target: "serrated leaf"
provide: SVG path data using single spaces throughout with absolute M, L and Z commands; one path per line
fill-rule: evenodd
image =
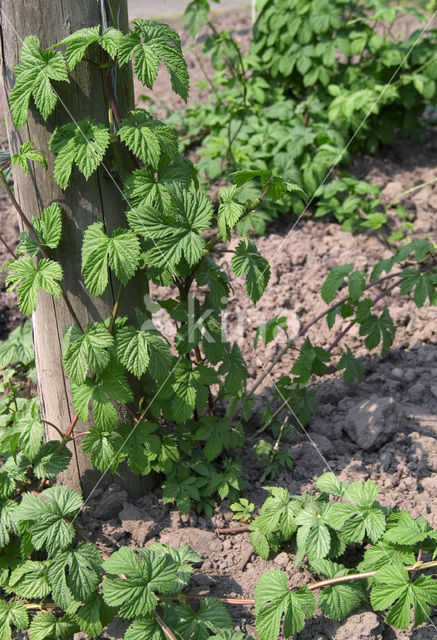
M 384 539 L 390 542 L 406 545 L 414 545 L 425 540 L 432 530 L 428 522 L 422 517 L 414 520 L 408 512 L 401 512 L 400 517 L 396 525 L 387 530 Z
M 10 498 L 14 493 L 17 482 L 22 483 L 26 482 L 26 474 L 29 462 L 22 452 L 12 455 L 5 453 L 2 454 L 3 460 L 3 464 L 0 468 L 0 498 Z
M 117 608 L 118 614 L 124 617 L 131 617 L 144 615 L 154 610 L 158 603 L 155 591 L 163 594 L 168 593 L 173 587 L 177 573 L 177 564 L 167 555 L 159 555 L 147 549 L 137 549 L 135 553 L 132 549 L 123 548 L 112 554 L 108 560 L 104 562 L 103 567 L 108 574 L 123 573 L 127 579 L 122 579 L 114 575 L 108 575 L 103 584 L 103 595 L 105 602 L 109 605 Z M 123 570 L 118 568 L 123 565 Z
M 62 486 L 56 486 L 43 491 L 37 496 L 28 492 L 23 495 L 21 503 L 13 512 L 13 522 L 25 522 L 32 539 L 33 546 L 37 549 L 46 548 L 50 555 L 66 547 L 72 540 L 74 536 L 74 527 L 63 518 L 72 517 L 82 505 L 82 499 L 76 491 Z
M 26 175 L 29 175 L 29 166 L 28 161 L 37 162 L 45 169 L 47 170 L 48 167 L 47 162 L 43 154 L 37 149 L 32 141 L 29 141 L 21 145 L 20 145 L 18 154 L 13 154 L 11 158 L 12 164 L 16 164 L 22 167 L 23 170 Z
M 89 226 L 85 232 L 82 250 L 82 271 L 85 283 L 92 295 L 101 295 L 108 285 L 108 265 L 113 270 L 121 282 L 125 284 L 132 278 L 138 267 L 140 255 L 140 245 L 136 236 L 131 230 L 116 229 L 109 238 L 103 230 L 103 223 L 98 222 Z
M 122 33 L 115 28 L 111 27 L 105 30 L 102 36 L 100 36 L 100 25 L 92 27 L 87 27 L 76 31 L 58 43 L 56 46 L 67 45 L 65 56 L 70 69 L 74 69 L 77 64 L 82 60 L 88 47 L 92 44 L 97 42 L 113 59 L 116 55 L 119 41 L 122 37 Z
M 64 333 L 63 348 L 63 356 L 65 371 L 77 385 L 85 381 L 89 368 L 96 370 L 103 370 L 108 364 L 110 359 L 108 348 L 112 346 L 114 342 L 113 338 L 106 327 L 101 323 L 89 323 L 84 332 L 78 328 L 76 324 L 70 325 Z
M 89 432 L 82 441 L 82 447 L 85 453 L 89 453 L 93 465 L 102 472 L 110 471 L 114 473 L 124 456 L 121 450 L 123 444 L 123 440 L 118 432 L 112 429 L 106 430 L 99 427 L 91 428 Z
M 244 390 L 246 383 L 248 372 L 246 361 L 242 355 L 237 343 L 234 343 L 231 349 L 227 349 L 219 370 L 220 375 L 226 375 L 225 382 L 225 389 L 227 394 L 235 395 Z
M 266 288 L 270 278 L 270 266 L 267 260 L 260 255 L 254 242 L 250 240 L 247 244 L 243 239 L 235 249 L 235 254 L 231 261 L 232 266 L 234 273 L 237 277 L 244 275 L 246 276 L 246 290 L 251 300 L 255 303 L 261 298 Z
M 430 576 L 422 575 L 412 583 L 407 571 L 399 565 L 386 565 L 376 573 L 374 585 L 370 594 L 370 599 L 372 606 L 375 610 L 383 610 L 392 606 L 386 618 L 388 623 L 399 628 L 407 628 L 410 624 L 411 608 L 414 608 L 414 625 L 422 624 L 430 615 L 430 605 L 437 605 L 437 582 Z
M 292 373 L 298 377 L 301 384 L 306 384 L 312 375 L 322 376 L 326 373 L 327 367 L 325 363 L 330 361 L 330 354 L 324 349 L 320 347 L 313 347 L 309 338 L 306 338 L 299 355 L 294 365 L 291 370 Z
M 337 292 L 344 282 L 345 277 L 352 271 L 354 265 L 348 264 L 340 266 L 332 267 L 321 288 L 321 295 L 324 301 L 329 304 L 333 301 L 336 296 Z
M 364 272 L 358 271 L 352 271 L 348 277 L 348 282 L 349 294 L 351 301 L 358 301 L 362 294 L 366 283 L 366 276 Z
M 415 563 L 415 555 L 410 546 L 396 545 L 392 545 L 386 542 L 385 535 L 383 539 L 378 541 L 377 545 L 369 547 L 365 552 L 363 561 L 359 564 L 359 569 L 365 571 L 378 569 L 387 564 L 402 564 L 406 565 Z
M 346 583 L 333 586 L 329 586 L 322 589 L 319 595 L 318 602 L 319 606 L 325 615 L 337 621 L 341 621 L 349 615 L 355 610 L 364 604 L 366 600 L 366 595 L 360 585 Z
M 73 163 L 74 163 L 87 180 L 100 164 L 104 156 L 110 140 L 109 130 L 103 125 L 90 118 L 86 118 L 80 121 L 68 124 L 57 128 L 51 137 L 49 145 L 51 151 L 56 154 L 54 173 L 55 180 L 60 187 L 64 189 L 68 186 L 70 179 Z
M 60 297 L 62 291 L 59 282 L 63 277 L 62 267 L 59 263 L 49 259 L 42 259 L 35 266 L 31 257 L 22 257 L 9 265 L 10 273 L 6 280 L 9 290 L 17 289 L 18 304 L 21 310 L 25 315 L 29 315 L 35 311 L 37 304 L 39 290 L 41 289 L 56 297 Z
M 32 462 L 34 475 L 38 478 L 53 478 L 57 476 L 69 466 L 72 455 L 71 451 L 65 447 L 60 453 L 59 448 L 59 442 L 55 440 L 56 441 L 50 441 L 42 445 Z
M 27 628 L 29 624 L 28 614 L 24 605 L 16 600 L 13 600 L 8 602 L 4 600 L 0 600 L 0 640 L 11 640 L 12 635 L 11 630 L 11 625 L 19 629 L 23 630 Z
M 47 562 L 27 560 L 12 571 L 11 575 L 9 579 L 8 586 L 18 595 L 28 599 L 36 598 L 41 599 L 45 598 L 51 591 L 51 587 L 48 581 L 48 566 Z
M 111 360 L 108 366 L 104 371 L 99 373 L 95 379 L 88 378 L 80 385 L 72 384 L 72 390 L 73 402 L 80 419 L 87 423 L 89 411 L 89 405 L 92 400 L 93 403 L 93 413 L 96 424 L 103 429 L 108 429 L 114 426 L 118 418 L 117 412 L 111 401 L 122 402 L 128 402 L 132 400 L 132 392 L 128 384 L 124 374 L 124 367 L 117 362 Z
M 131 206 L 140 208 L 144 205 L 163 209 L 170 201 L 168 186 L 175 182 L 180 182 L 185 186 L 189 185 L 195 175 L 195 169 L 193 164 L 187 159 L 179 155 L 170 165 L 165 158 L 161 158 L 157 171 L 147 168 L 137 169 L 128 176 L 124 186 L 124 194 Z
M 159 436 L 155 433 L 158 429 L 158 425 L 152 422 L 143 421 L 136 424 L 135 427 L 125 424 L 119 424 L 118 429 L 122 442 L 122 452 L 127 458 L 127 463 L 129 467 L 134 473 L 146 475 L 150 473 L 152 464 L 155 462 L 161 452 L 161 441 Z
M 218 600 L 212 597 L 207 597 L 201 601 L 200 606 L 196 613 L 189 605 L 176 605 L 174 612 L 175 625 L 181 637 L 191 638 L 199 640 L 209 636 L 208 632 L 219 633 L 220 630 L 233 627 L 232 619 L 224 604 Z
M 122 126 L 118 132 L 121 139 L 135 155 L 139 157 L 146 165 L 150 165 L 154 170 L 158 169 L 161 157 L 164 153 L 170 159 L 174 159 L 178 153 L 178 141 L 176 136 L 172 130 L 162 122 L 153 118 L 150 113 L 142 109 L 131 110 L 130 119 L 123 119 Z
M 281 621 L 283 616 L 283 636 L 288 637 L 300 632 L 304 627 L 306 618 L 311 617 L 315 610 L 315 597 L 306 586 L 295 591 L 289 591 L 287 584 L 287 578 L 284 572 L 273 570 L 264 573 L 259 579 L 255 588 L 256 628 L 261 640 L 275 640 L 280 634 Z
M 266 536 L 259 531 L 256 527 L 250 534 L 250 541 L 254 549 L 259 556 L 265 560 L 267 560 L 269 556 L 270 551 L 270 547 L 267 536 Z
M 58 203 L 53 203 L 41 211 L 41 217 L 39 218 L 32 217 L 32 223 L 40 239 L 42 245 L 49 248 L 54 249 L 58 247 L 61 238 L 62 228 L 62 210 Z
M 295 523 L 298 527 L 296 538 L 297 545 L 300 556 L 306 555 L 310 560 L 324 558 L 328 555 L 331 549 L 331 537 L 332 531 L 328 528 L 326 515 L 329 508 L 327 503 L 319 502 L 321 503 L 306 506 L 298 513 L 295 519 Z
M 151 615 L 143 616 L 134 620 L 125 632 L 124 640 L 163 640 L 164 636 L 158 623 Z
M 235 186 L 239 187 L 251 180 L 258 178 L 265 184 L 269 181 L 272 175 L 272 172 L 267 170 L 244 170 L 240 171 L 237 171 L 232 174 Z
M 356 314 L 357 321 L 360 326 L 360 335 L 365 337 L 365 345 L 370 350 L 377 347 L 382 342 L 381 354 L 384 355 L 392 344 L 395 333 L 395 328 L 389 312 L 386 307 L 379 317 L 370 312 L 370 308 L 369 301 L 364 301 L 363 303 L 359 303 Z
M 171 354 L 168 345 L 155 332 L 138 330 L 131 326 L 125 326 L 117 334 L 117 351 L 120 361 L 125 365 L 129 372 L 139 378 L 148 370 L 151 358 L 155 359 L 154 366 L 154 370 L 158 369 L 163 372 L 168 372 L 168 368 L 171 362 Z
M 73 616 L 81 631 L 93 638 L 99 637 L 104 629 L 115 617 L 116 611 L 104 603 L 101 595 L 93 592 L 76 611 Z
M 213 262 L 211 258 L 206 257 L 201 263 L 195 274 L 196 281 L 199 286 L 209 286 L 209 299 L 214 306 L 221 309 L 226 307 L 230 292 L 230 287 L 228 278 L 225 272 L 221 270 L 219 266 Z
M 233 199 L 236 188 L 235 186 L 231 187 L 222 187 L 219 191 L 218 196 L 219 200 L 219 204 L 217 221 L 217 225 L 221 235 L 222 239 L 226 241 L 230 239 L 230 232 L 244 213 L 244 206 L 234 201 Z
M 20 363 L 24 365 L 28 365 L 34 360 L 33 345 L 32 325 L 31 321 L 27 321 L 21 326 L 19 326 L 11 332 L 6 340 L 4 340 L 0 346 L 0 368 L 3 369 L 10 365 L 14 365 Z
M 39 40 L 34 34 L 24 38 L 20 53 L 20 64 L 14 70 L 16 79 L 14 87 L 9 96 L 9 100 L 13 121 L 18 129 L 27 122 L 30 97 L 32 96 L 35 104 L 44 119 L 47 119 L 54 109 L 57 102 L 57 96 L 51 85 L 51 80 L 68 82 L 68 77 L 63 56 L 59 53 L 49 50 L 41 51 Z
M 410 267 L 404 269 L 401 273 L 401 281 L 400 290 L 401 294 L 409 293 L 414 289 L 413 299 L 417 307 L 421 307 L 425 303 L 427 298 L 429 298 L 431 304 L 434 304 L 437 299 L 437 274 L 427 273 L 421 274 L 419 270 Z
M 330 494 L 334 496 L 340 496 L 344 493 L 345 485 L 339 481 L 333 472 L 328 472 L 318 477 L 315 483 L 316 487 L 322 492 Z
M 120 40 L 118 56 L 121 66 L 133 58 L 134 72 L 142 83 L 151 89 L 156 78 L 160 62 L 163 63 L 169 73 L 173 90 L 186 101 L 188 94 L 189 84 L 187 67 L 181 51 L 179 35 L 167 25 L 143 19 L 134 19 L 134 30 Z
M 275 316 L 264 323 L 257 328 L 254 343 L 255 348 L 257 348 L 258 340 L 260 336 L 266 345 L 273 341 L 278 334 L 280 328 L 286 332 L 288 328 L 287 321 L 285 316 Z
M 178 263 L 184 258 L 190 267 L 195 265 L 202 257 L 205 246 L 205 241 L 199 234 L 209 228 L 213 212 L 212 204 L 206 196 L 198 191 L 194 193 L 187 191 L 180 183 L 175 183 L 170 190 L 171 204 L 163 211 L 150 207 L 144 207 L 140 209 L 130 210 L 127 215 L 131 228 L 137 233 L 153 240 L 154 246 L 148 254 L 150 264 L 171 269 L 177 267 Z
M 51 613 L 43 611 L 36 614 L 31 622 L 29 630 L 29 640 L 46 640 L 47 638 L 57 640 L 62 640 L 70 637 L 78 630 L 78 626 L 70 617 L 66 615 L 60 618 L 57 617 Z
M 48 574 L 53 587 L 53 594 L 56 601 L 57 599 L 57 594 L 60 590 L 60 585 L 69 590 L 76 601 L 83 602 L 96 590 L 101 580 L 100 569 L 103 560 L 102 555 L 92 543 L 82 542 L 77 545 L 74 549 L 68 549 L 60 552 L 55 556 L 50 565 Z
M 349 384 L 362 381 L 364 374 L 364 367 L 361 361 L 356 358 L 350 348 L 346 345 L 346 352 L 343 353 L 337 366 L 338 371 L 344 369 L 343 377 L 345 381 Z
M 44 425 L 39 419 L 32 417 L 23 417 L 14 422 L 13 430 L 19 435 L 19 443 L 20 449 L 27 458 L 31 461 L 33 461 L 37 455 L 40 449 L 44 434 Z

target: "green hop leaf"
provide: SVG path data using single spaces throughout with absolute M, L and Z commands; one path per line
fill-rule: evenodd
M 151 89 L 156 78 L 160 62 L 163 63 L 169 73 L 173 90 L 186 101 L 188 96 L 189 82 L 187 66 L 182 54 L 179 35 L 167 25 L 143 19 L 134 19 L 134 31 L 122 37 L 119 46 L 118 58 L 121 66 L 132 59 L 134 60 L 134 71 L 141 82 Z
M 266 288 L 270 278 L 270 266 L 267 260 L 260 255 L 254 242 L 250 240 L 246 243 L 243 239 L 236 248 L 234 256 L 231 261 L 234 274 L 238 277 L 246 274 L 246 286 L 247 292 L 251 300 L 255 303 L 261 298 Z
M 86 286 L 94 296 L 101 295 L 107 287 L 108 281 L 108 265 L 124 285 L 132 278 L 138 267 L 140 255 L 140 244 L 135 234 L 131 230 L 116 229 L 110 238 L 105 234 L 103 224 L 98 222 L 89 226 L 85 232 L 82 250 L 82 269 Z
M 51 81 L 69 81 L 63 56 L 59 53 L 48 50 L 41 52 L 39 40 L 36 36 L 30 35 L 24 39 L 20 54 L 20 64 L 15 67 L 15 85 L 9 96 L 12 119 L 18 129 L 27 122 L 30 97 L 32 96 L 36 107 L 45 120 L 51 114 L 57 104 L 57 96 L 51 85 Z
M 47 162 L 44 156 L 40 151 L 36 149 L 34 144 L 32 141 L 28 141 L 20 146 L 18 154 L 13 154 L 11 160 L 12 164 L 16 164 L 22 167 L 23 170 L 26 175 L 29 175 L 29 166 L 28 162 L 33 161 L 38 162 L 46 171 L 48 167 Z
M 314 594 L 304 587 L 294 591 L 289 590 L 287 584 L 287 577 L 284 572 L 273 570 L 264 573 L 260 578 L 255 588 L 255 606 L 257 631 L 261 640 L 275 640 L 280 634 L 281 621 L 283 618 L 283 634 L 286 638 L 299 632 L 304 628 L 305 620 L 313 615 L 315 610 L 315 599 Z
M 162 122 L 154 119 L 151 114 L 142 109 L 137 109 L 131 112 L 131 118 L 122 120 L 122 126 L 119 131 L 120 139 L 125 142 L 129 149 L 147 165 L 149 165 L 154 169 L 158 168 L 162 154 L 167 155 L 169 159 L 174 159 L 178 153 L 178 142 L 175 133 L 166 125 Z
M 38 299 L 38 292 L 41 289 L 56 297 L 60 297 L 62 290 L 59 282 L 63 277 L 63 273 L 61 265 L 57 262 L 49 259 L 43 259 L 37 262 L 36 267 L 31 257 L 22 257 L 11 263 L 9 267 L 10 273 L 6 280 L 9 292 L 17 287 L 18 304 L 21 310 L 25 315 L 29 315 L 35 311 Z
M 87 180 L 102 162 L 104 156 L 110 140 L 109 130 L 103 125 L 90 118 L 86 118 L 80 121 L 67 124 L 56 129 L 50 140 L 49 146 L 51 151 L 56 154 L 54 173 L 55 180 L 60 187 L 65 189 L 69 183 L 73 165 L 74 163 Z

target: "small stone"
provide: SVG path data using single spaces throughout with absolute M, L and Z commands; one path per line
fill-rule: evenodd
M 415 373 L 411 369 L 407 369 L 404 373 L 404 379 L 407 383 L 411 383 L 415 381 L 417 377 Z
M 334 448 L 331 439 L 319 433 L 314 433 L 316 434 L 311 434 L 311 439 L 316 446 L 319 451 L 322 452 L 325 457 L 334 454 Z
M 420 382 L 416 382 L 416 383 L 410 386 L 408 390 L 408 394 L 410 399 L 415 403 L 421 404 L 427 391 L 427 387 L 424 383 Z
M 108 488 L 102 495 L 100 500 L 96 505 L 94 509 L 94 516 L 104 520 L 108 520 L 118 515 L 122 508 L 124 502 L 127 498 L 127 492 L 123 490 L 117 484 L 111 484 Z
M 435 495 L 437 488 L 437 478 L 435 477 L 427 477 L 421 479 L 420 482 L 422 486 L 423 490 L 431 495 Z
M 402 193 L 404 189 L 403 184 L 399 181 L 392 181 L 387 183 L 381 193 L 381 197 L 386 204 L 390 203 L 391 201 Z
M 160 542 L 169 546 L 180 547 L 187 544 L 197 553 L 204 558 L 211 558 L 215 557 L 222 552 L 223 548 L 222 542 L 214 532 L 201 530 L 193 527 L 185 527 L 177 530 L 162 530 L 160 538 Z
M 437 385 L 431 385 L 430 388 L 430 390 L 432 394 L 436 399 L 437 397 Z
M 156 528 L 156 523 L 144 512 L 128 502 L 124 502 L 123 509 L 119 515 L 123 531 L 131 534 L 132 541 L 140 546 L 143 545 L 147 538 L 151 536 Z
M 400 430 L 405 422 L 406 417 L 401 408 L 393 397 L 382 397 L 372 394 L 368 400 L 362 401 L 349 410 L 345 418 L 344 424 L 344 428 L 350 439 L 358 445 L 363 450 L 367 451 L 378 447 L 389 440 L 393 434 Z
M 403 379 L 404 375 L 403 369 L 396 367 L 392 369 L 391 374 L 391 378 L 395 380 L 400 381 Z
M 290 563 L 290 559 L 287 553 L 286 552 L 282 552 L 278 554 L 274 560 L 275 564 L 277 564 L 280 566 L 286 566 Z

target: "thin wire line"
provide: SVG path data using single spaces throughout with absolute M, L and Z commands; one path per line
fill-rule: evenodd
M 309 434 L 296 414 L 289 404 L 271 376 L 260 361 L 257 356 L 255 356 L 258 364 L 263 370 L 267 377 L 298 424 L 301 429 L 332 474 L 333 474 L 337 481 L 341 483 L 336 473 L 335 473 L 323 454 Z M 427 614 L 422 604 L 417 598 L 412 587 L 412 583 L 404 580 L 415 601 L 426 615 L 431 624 L 437 632 L 437 627 L 434 623 L 429 614 Z M 389 561 L 388 563 L 398 572 L 399 576 L 403 579 L 402 573 L 397 565 L 393 561 L 379 540 L 375 544 L 381 549 Z M 360 514 L 362 521 L 365 522 L 364 517 Z
M 277 255 L 282 249 L 288 238 L 309 208 L 316 196 L 318 192 L 325 183 L 342 158 L 357 135 L 377 105 L 415 47 L 437 14 L 437 9 L 427 22 L 407 53 L 393 74 L 389 81 L 385 86 L 363 119 L 334 163 L 331 167 L 323 180 L 319 185 L 302 212 L 295 221 L 290 230 L 272 256 L 268 261 L 263 271 L 258 277 L 258 283 L 263 276 L 266 270 L 271 266 Z
M 111 461 L 102 475 L 96 483 L 82 505 L 78 510 L 74 518 L 71 522 L 72 526 L 79 515 L 91 498 L 93 494 L 104 478 L 110 469 L 113 461 L 115 460 L 125 445 L 131 437 L 153 403 L 173 373 L 174 370 L 181 360 L 180 356 L 171 370 L 147 406 L 140 415 L 136 423 L 117 451 L 114 455 Z
M 53 86 L 52 89 L 60 103 L 72 121 L 76 126 L 97 158 L 99 157 L 98 153 L 92 143 L 88 138 L 70 111 Z M 133 211 L 134 209 L 130 202 L 103 161 L 99 163 L 102 166 L 128 206 L 130 211 Z M 165 254 L 161 250 L 153 238 L 148 238 L 151 239 L 156 248 L 164 259 L 168 270 L 173 276 L 177 275 L 173 271 L 169 263 Z M 7 16 L 2 8 L 0 6 L 0 11 L 21 43 L 24 42 Z

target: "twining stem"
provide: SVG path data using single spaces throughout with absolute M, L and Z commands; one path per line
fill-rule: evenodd
M 66 444 L 72 433 L 77 423 L 79 417 L 77 413 L 73 416 L 73 417 L 68 428 L 63 437 L 63 440 L 61 444 L 63 449 Z
M 349 296 L 345 296 L 319 314 L 312 320 L 301 328 L 294 338 L 288 340 L 282 349 L 280 350 L 271 363 L 263 372 L 246 394 L 246 398 L 252 396 L 256 390 L 269 375 L 275 366 L 281 361 L 283 357 L 299 338 L 303 337 L 313 325 L 320 321 L 324 317 L 337 308 L 349 300 Z M 364 291 L 378 285 L 387 280 L 400 276 L 402 272 L 397 272 L 384 276 L 377 280 L 366 285 L 363 290 Z M 236 406 L 231 419 L 234 419 L 240 410 L 241 406 L 241 401 Z M 372 303 L 372 305 L 384 295 L 386 295 L 391 289 L 391 287 L 382 292 Z M 353 323 L 349 323 L 347 330 L 350 329 Z
M 17 201 L 6 179 L 2 170 L 0 168 L 0 179 L 8 194 L 10 200 L 17 212 L 22 222 L 31 234 L 39 249 L 42 256 L 46 259 L 50 259 L 45 249 L 42 245 L 38 236 L 35 231 L 32 224 L 29 221 L 21 207 Z M 76 313 L 73 308 L 63 287 L 60 284 L 62 297 L 74 321 L 83 332 L 83 329 Z
M 238 526 L 225 528 L 221 528 L 215 529 L 215 532 L 219 534 L 236 534 L 245 532 L 250 531 L 250 529 L 249 525 L 240 525 Z
M 396 196 L 390 201 L 386 207 L 386 209 L 389 209 L 396 203 L 407 195 L 423 188 L 433 183 L 437 182 L 437 177 L 434 178 L 408 189 L 404 191 L 400 194 Z
M 376 575 L 378 570 L 371 571 L 336 577 L 315 582 L 311 584 L 307 585 L 308 590 L 313 591 L 326 587 L 351 581 L 370 578 Z M 228 598 L 216 598 L 220 601 L 227 604 L 244 605 L 251 606 L 255 605 L 255 598 Z M 430 568 L 437 567 L 437 560 L 433 561 L 427 562 L 417 562 L 413 565 L 403 567 L 406 571 L 411 572 L 419 570 L 423 571 Z M 205 595 L 183 595 L 188 600 L 201 600 L 205 598 Z M 178 598 L 172 596 L 171 599 Z
M 178 640 L 176 636 L 165 622 L 159 615 L 156 611 L 152 611 L 152 615 L 155 619 L 162 631 L 165 636 L 168 640 Z
M 43 419 L 41 419 L 41 422 L 48 425 L 54 429 L 63 439 L 64 435 L 60 428 L 58 427 L 53 423 L 47 420 Z
M 3 236 L 0 235 L 0 241 L 4 246 L 8 252 L 12 257 L 12 258 L 16 260 L 17 258 L 17 256 L 13 249 L 10 247 L 3 237 Z
M 256 437 L 266 430 L 278 415 L 287 407 L 289 407 L 289 400 L 285 400 L 272 415 L 267 423 L 263 425 L 253 434 L 252 438 Z M 338 333 L 334 341 L 327 347 L 326 351 L 330 354 L 348 332 L 356 323 L 356 319 L 350 321 L 344 329 Z M 373 307 L 380 299 L 386 295 L 398 285 L 396 281 L 395 283 L 380 293 L 372 302 Z M 292 347 L 292 344 L 288 343 L 281 351 L 285 353 L 287 349 Z M 311 321 L 306 327 L 306 329 L 313 324 L 316 321 Z M 386 279 L 390 276 L 387 276 L 382 279 Z M 295 340 L 301 336 L 296 336 Z M 399 274 L 392 274 L 393 276 Z M 372 285 L 380 281 L 371 284 Z
M 279 449 L 279 445 L 289 418 L 288 414 L 285 419 L 282 423 L 273 449 L 270 455 L 270 463 L 273 463 L 278 453 Z M 260 478 L 260 483 L 264 482 L 268 474 L 268 470 L 266 468 L 265 470 Z
M 114 328 L 119 309 L 120 302 L 122 294 L 124 289 L 124 285 L 120 282 L 119 289 L 117 295 L 117 297 L 114 303 L 112 311 L 109 325 L 108 329 L 110 333 L 112 333 Z

